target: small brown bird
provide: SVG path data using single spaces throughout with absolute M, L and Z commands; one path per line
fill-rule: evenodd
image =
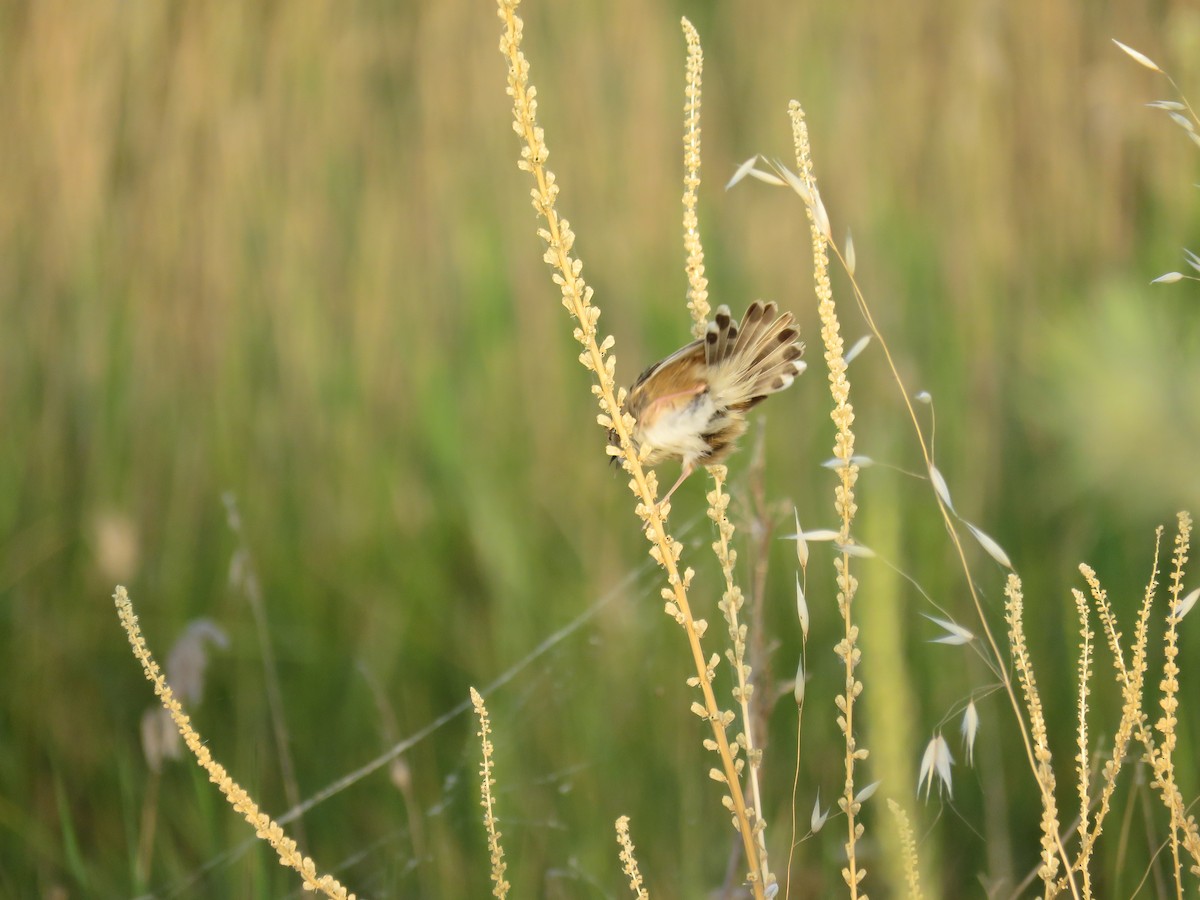
M 776 303 L 753 302 L 745 314 L 740 331 L 727 306 L 719 307 L 703 338 L 690 343 L 643 372 L 630 389 L 625 408 L 637 420 L 631 435 L 636 449 L 646 452 L 645 462 L 649 467 L 670 459 L 681 459 L 683 468 L 680 477 L 662 500 L 666 501 L 698 465 L 715 465 L 733 452 L 737 438 L 746 430 L 746 413 L 770 394 L 786 389 L 807 366 L 800 358 L 804 349 L 791 313 L 779 314 Z M 609 444 L 619 445 L 615 430 L 609 430 Z

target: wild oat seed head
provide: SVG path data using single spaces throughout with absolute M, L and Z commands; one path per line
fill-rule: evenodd
M 821 811 L 820 802 L 819 787 L 810 818 L 810 829 L 813 834 L 818 833 L 824 826 L 829 814 L 829 810 Z
M 1161 68 L 1148 57 L 1138 51 L 1115 39 L 1112 39 L 1114 44 L 1138 63 L 1151 70 L 1161 74 L 1165 74 Z
M 809 612 L 804 593 L 798 573 L 796 576 L 796 598 L 797 614 L 802 634 L 802 641 L 807 642 L 809 631 Z
M 930 464 L 928 468 L 929 478 L 932 485 L 938 497 L 945 505 L 949 509 L 953 512 L 954 508 L 946 481 L 936 466 Z
M 1195 605 L 1200 596 L 1200 588 L 1196 588 L 1191 591 L 1174 605 L 1172 609 L 1172 615 L 1178 620 L 1182 620 Z
M 933 736 L 925 749 L 920 767 L 918 781 L 918 793 L 924 784 L 926 800 L 928 801 L 935 777 L 940 782 L 943 795 L 947 794 L 952 798 L 952 782 L 951 767 L 953 760 L 943 735 L 939 733 Z
M 1011 570 L 1013 569 L 1011 561 L 1007 554 L 999 544 L 988 535 L 969 522 L 965 522 L 968 529 L 985 551 L 1000 565 Z
M 866 802 L 876 792 L 878 787 L 881 782 L 878 780 L 869 784 L 858 792 L 854 798 L 854 803 L 860 805 Z
M 964 645 L 974 640 L 975 636 L 971 631 L 953 622 L 923 613 L 922 616 L 941 627 L 947 633 L 939 637 L 930 639 L 929 642 L 939 643 L 954 646 Z
M 858 339 L 845 356 L 844 361 L 848 367 L 857 356 L 861 354 L 869 345 L 872 339 L 871 334 L 866 334 Z
M 754 168 L 760 157 L 756 154 L 739 165 L 734 174 L 726 184 L 724 189 L 727 191 L 744 179 Z
M 974 700 L 971 698 L 964 713 L 961 727 L 964 743 L 966 758 L 966 765 L 973 766 L 973 752 L 975 740 L 980 726 L 980 718 Z

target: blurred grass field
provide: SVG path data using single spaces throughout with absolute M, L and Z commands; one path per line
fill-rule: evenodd
M 150 872 L 135 865 L 148 779 L 137 723 L 153 699 L 113 615 L 112 587 L 125 583 L 160 657 L 191 618 L 211 617 L 232 643 L 214 656 L 195 722 L 213 752 L 271 813 L 287 809 L 253 613 L 228 576 L 239 541 L 226 525 L 222 493 L 235 496 L 265 600 L 301 797 L 309 797 L 527 660 L 489 699 L 498 755 L 499 804 L 515 896 L 621 897 L 612 820 L 628 813 L 652 894 L 696 898 L 721 884 L 732 839 L 688 703 L 685 645 L 663 613 L 621 473 L 611 471 L 566 316 L 544 266 L 512 129 L 494 10 L 485 3 L 178 5 L 47 1 L 0 9 L 0 601 L 0 894 L 15 897 L 283 897 L 299 887 L 187 761 L 164 768 Z M 1142 103 L 1171 96 L 1169 86 L 1112 46 L 1113 36 L 1149 54 L 1200 98 L 1200 13 L 1193 4 L 745 4 L 527 3 L 522 14 L 553 169 L 625 381 L 687 338 L 680 217 L 684 13 L 699 28 L 706 54 L 700 213 L 712 299 L 738 310 L 761 296 L 797 313 L 809 345 L 810 374 L 765 408 L 766 490 L 814 528 L 832 522 L 831 427 L 816 324 L 807 223 L 796 197 L 753 184 L 721 190 L 736 164 L 756 152 L 789 159 L 788 99 L 808 111 L 818 177 L 837 233 L 852 228 L 862 282 L 910 384 L 935 396 L 938 460 L 959 510 L 1002 543 L 1025 579 L 1033 649 L 1065 774 L 1072 751 L 1076 563 L 1094 564 L 1127 622 L 1148 577 L 1154 526 L 1200 504 L 1200 311 L 1195 284 L 1148 285 L 1200 244 L 1199 153 L 1177 126 Z M 407 753 L 413 805 L 379 771 L 304 816 L 305 850 L 362 896 L 482 897 L 489 868 L 477 802 L 475 725 L 461 715 Z M 985 678 L 964 651 L 932 645 L 920 595 L 882 566 L 862 570 L 864 743 L 911 768 L 911 781 L 880 788 L 911 801 L 922 747 L 947 710 Z M 979 877 L 1018 881 L 1037 863 L 1037 798 L 1005 705 L 987 700 L 977 769 L 957 769 L 954 807 L 914 806 L 921 852 L 944 896 L 983 895 Z M 965 598 L 928 486 L 881 466 L 860 481 L 863 537 L 970 626 Z M 834 723 L 836 618 L 830 565 L 815 564 L 800 816 L 838 790 L 842 750 Z M 911 471 L 920 461 L 879 357 L 870 351 L 852 366 L 860 451 Z M 787 701 L 772 714 L 766 765 L 774 861 L 784 858 L 796 723 Z M 779 678 L 790 677 L 796 654 L 791 545 L 775 542 L 765 627 Z M 803 897 L 837 895 L 839 839 L 823 833 L 796 850 Z M 1114 834 L 1105 848 L 1106 897 L 1131 895 L 1154 848 L 1135 826 L 1120 870 Z M 711 540 L 698 476 L 679 491 L 672 519 L 698 551 Z M 899 636 L 905 679 L 873 675 L 873 622 Z M 1115 717 L 1115 692 L 1100 654 L 1094 732 Z M 1183 696 L 1195 696 L 1197 640 L 1184 628 Z M 981 553 L 976 561 L 999 623 L 1002 578 Z M 549 651 L 532 651 L 606 596 L 610 600 Z M 1195 720 L 1184 701 L 1180 760 L 1196 758 Z M 842 284 L 842 321 L 849 341 L 865 331 Z M 734 489 L 744 491 L 750 451 L 732 460 Z M 1200 770 L 1178 772 L 1185 798 L 1200 791 Z M 868 815 L 868 840 L 881 841 L 889 820 Z M 717 566 L 703 551 L 690 563 L 710 578 Z M 871 896 L 891 896 L 880 867 Z

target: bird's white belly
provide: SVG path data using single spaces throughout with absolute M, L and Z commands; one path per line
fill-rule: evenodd
M 643 430 L 640 443 L 651 448 L 651 458 L 665 459 L 678 456 L 687 465 L 706 455 L 710 448 L 702 436 L 711 431 L 717 408 L 709 392 L 705 391 L 680 408 L 664 413 L 655 420 L 653 424 Z

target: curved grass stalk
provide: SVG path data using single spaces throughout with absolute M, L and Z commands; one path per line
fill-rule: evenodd
M 254 828 L 257 836 L 268 843 L 278 855 L 280 864 L 297 872 L 302 876 L 304 889 L 318 891 L 335 900 L 354 900 L 355 895 L 329 875 L 319 875 L 313 860 L 299 852 L 296 841 L 288 837 L 279 824 L 261 811 L 250 795 L 233 780 L 223 766 L 214 759 L 169 686 L 142 636 L 132 604 L 125 588 L 118 585 L 114 596 L 119 618 L 126 632 L 134 654 L 188 748 L 230 805 Z
M 629 486 L 637 501 L 634 513 L 641 519 L 651 557 L 666 571 L 668 586 L 662 590 L 666 611 L 684 629 L 696 672 L 688 684 L 701 690 L 701 700 L 692 703 L 692 710 L 709 724 L 713 736 L 704 745 L 718 754 L 720 766 L 709 773 L 729 791 L 723 800 L 741 837 L 749 871 L 747 878 L 757 900 L 765 898 L 759 849 L 754 837 L 758 823 L 756 813 L 747 806 L 739 779 L 742 762 L 734 759 L 738 747 L 726 734 L 736 715 L 719 707 L 712 685 L 719 656 L 706 659 L 700 642 L 708 623 L 692 614 L 688 591 L 694 572 L 679 569 L 683 546 L 666 531 L 670 504 L 657 502 L 657 476 L 643 467 L 630 437 L 634 419 L 622 409 L 627 391 L 616 388 L 612 335 L 598 339 L 597 323 L 602 311 L 592 303 L 593 290 L 582 278 L 582 262 L 570 255 L 575 239 L 567 220 L 559 215 L 556 206 L 559 189 L 552 172 L 546 168 L 548 150 L 536 118 L 536 90 L 529 80 L 529 64 L 520 48 L 523 25 L 516 13 L 519 0 L 498 0 L 498 15 L 504 25 L 499 47 L 508 64 L 508 93 L 513 102 L 514 128 L 522 143 L 518 168 L 529 173 L 535 183 L 531 191 L 533 207 L 546 223 L 538 232 L 547 246 L 542 259 L 554 270 L 553 279 L 562 292 L 562 303 L 576 322 L 573 335 L 582 348 L 579 362 L 596 376 L 592 389 L 600 409 L 599 426 L 616 431 L 619 447 L 612 449 L 630 478 Z

